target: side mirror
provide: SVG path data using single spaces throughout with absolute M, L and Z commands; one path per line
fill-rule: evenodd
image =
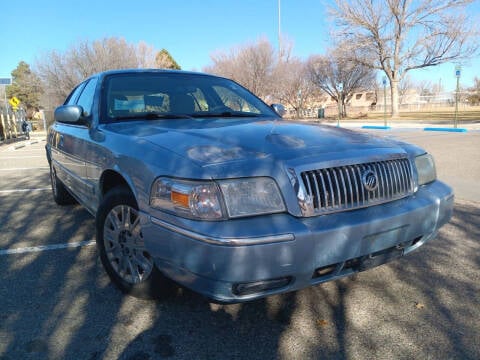
M 284 106 L 281 104 L 272 104 L 271 106 L 274 111 L 281 117 L 282 117 L 286 114 L 286 110 Z
M 83 117 L 83 109 L 81 106 L 73 105 L 65 105 L 56 108 L 54 114 L 54 120 L 57 122 L 73 124 L 77 124 L 81 125 L 82 124 L 86 125 L 87 123 Z

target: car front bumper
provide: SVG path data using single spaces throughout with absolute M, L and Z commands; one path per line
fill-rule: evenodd
M 287 214 L 280 214 L 216 222 L 193 221 L 168 215 L 156 216 L 141 211 L 142 230 L 146 248 L 153 257 L 159 270 L 180 284 L 217 301 L 230 303 L 247 301 L 273 294 L 296 290 L 319 283 L 332 280 L 382 264 L 412 251 L 434 237 L 441 226 L 448 222 L 452 215 L 454 195 L 451 188 L 438 180 L 428 185 L 423 186 L 411 197 L 368 208 L 308 218 L 297 218 Z

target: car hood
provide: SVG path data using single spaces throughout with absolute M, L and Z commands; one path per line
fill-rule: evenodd
M 390 149 L 394 152 L 405 152 L 398 143 L 375 137 L 370 135 L 332 126 L 287 121 L 283 120 L 229 119 L 190 119 L 147 121 L 112 124 L 107 127 L 112 131 L 131 136 L 136 136 L 191 160 L 201 166 L 250 159 L 259 159 L 271 157 L 278 160 L 289 160 L 318 154 L 350 152 L 383 148 Z

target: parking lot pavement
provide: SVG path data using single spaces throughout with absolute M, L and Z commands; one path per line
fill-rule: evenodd
M 123 295 L 112 286 L 99 261 L 96 248 L 91 241 L 95 238 L 93 218 L 78 205 L 62 207 L 55 205 L 49 190 L 48 164 L 43 156 L 45 143 L 41 141 L 15 150 L 0 149 L 0 353 L 1 360 L 26 359 L 301 359 L 479 359 L 480 352 L 480 202 L 462 200 L 458 195 L 453 220 L 441 230 L 438 237 L 407 257 L 349 278 L 306 289 L 245 304 L 218 305 L 186 290 L 180 290 L 164 302 L 144 301 Z M 468 185 L 480 174 L 472 164 L 479 138 L 467 136 L 453 140 L 464 147 L 460 156 L 446 145 L 450 137 L 425 137 L 422 133 L 394 134 L 423 145 L 436 156 L 439 176 L 454 177 L 457 169 L 469 169 L 459 173 Z M 454 190 L 464 192 L 460 181 Z M 443 169 L 455 160 L 459 163 Z
M 480 187 L 478 183 L 480 179 L 480 161 L 477 160 L 480 153 L 480 131 L 475 131 L 464 133 L 440 132 L 433 132 L 410 129 L 400 129 L 382 130 L 364 130 L 376 136 L 388 137 L 412 143 L 424 148 L 434 156 L 436 165 L 438 178 L 444 181 L 453 187 L 456 198 L 466 200 L 480 202 Z

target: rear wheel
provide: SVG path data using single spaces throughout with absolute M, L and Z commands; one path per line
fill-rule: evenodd
M 163 276 L 156 267 L 152 258 L 145 247 L 136 201 L 130 190 L 125 187 L 117 187 L 107 193 L 97 213 L 96 224 L 97 235 L 96 240 L 103 266 L 111 279 L 120 290 L 136 297 L 147 299 L 159 298 L 168 295 L 173 289 L 173 282 Z

